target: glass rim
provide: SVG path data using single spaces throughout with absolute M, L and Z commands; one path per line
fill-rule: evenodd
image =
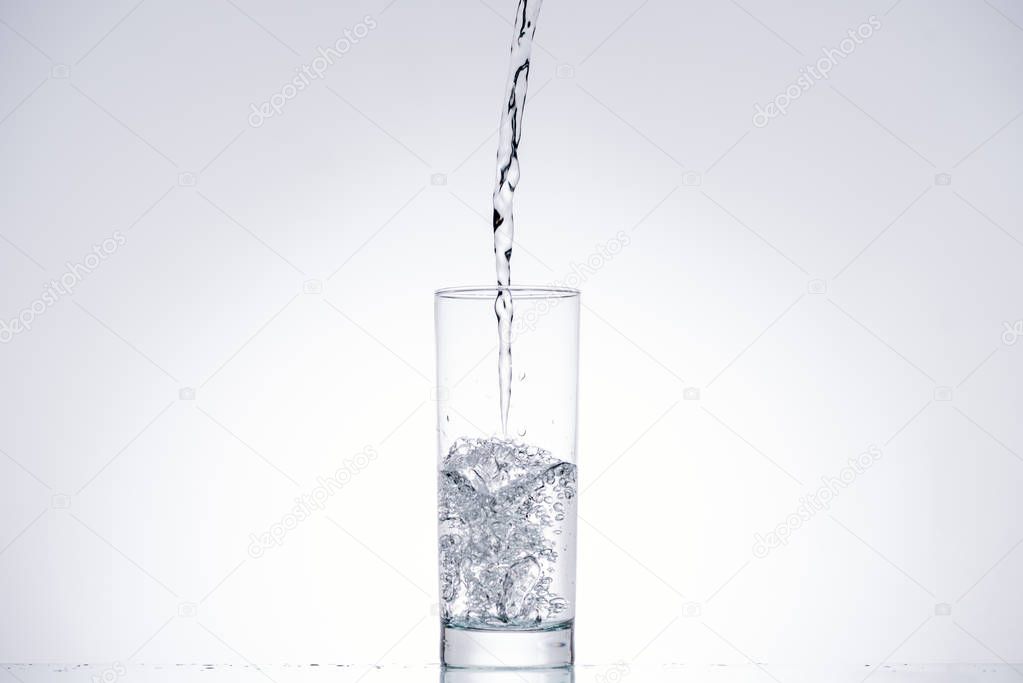
M 522 299 L 526 300 L 545 299 L 576 298 L 581 296 L 580 290 L 568 287 L 541 285 L 512 285 L 505 287 L 497 285 L 484 285 L 480 286 L 458 286 L 441 288 L 434 291 L 435 299 L 471 300 L 484 299 L 494 299 L 501 292 L 506 291 L 510 293 L 513 299 Z

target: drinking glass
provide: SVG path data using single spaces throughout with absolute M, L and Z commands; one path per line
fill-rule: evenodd
M 577 498 L 576 451 L 580 293 L 575 289 L 515 286 L 441 289 L 435 293 L 438 430 L 438 530 L 442 664 L 451 667 L 564 667 L 573 664 Z M 499 337 L 495 305 L 498 295 L 510 295 L 513 309 L 511 354 L 512 378 L 507 430 L 502 427 L 501 392 L 498 367 Z

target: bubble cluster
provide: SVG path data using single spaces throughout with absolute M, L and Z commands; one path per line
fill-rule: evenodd
M 542 628 L 571 619 L 574 593 L 574 553 L 576 482 L 576 466 L 553 457 L 548 451 L 507 439 L 459 439 L 453 444 L 441 464 L 439 475 L 439 530 L 440 582 L 443 620 L 447 625 L 471 628 Z

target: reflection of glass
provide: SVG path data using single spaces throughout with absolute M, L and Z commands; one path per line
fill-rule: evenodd
M 489 670 L 442 668 L 440 683 L 575 683 L 574 670 L 570 668 L 544 669 L 507 669 Z
M 573 663 L 573 621 L 575 612 L 576 444 L 579 292 L 571 289 L 514 287 L 439 290 L 435 298 L 437 345 L 439 566 L 443 664 L 462 667 L 553 667 Z M 510 294 L 513 302 L 511 403 L 506 434 L 502 428 L 495 305 L 498 294 Z

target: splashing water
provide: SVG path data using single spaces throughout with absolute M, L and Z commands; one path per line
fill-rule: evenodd
M 511 284 L 511 260 L 514 236 L 513 198 L 520 178 L 518 154 L 530 66 L 533 39 L 536 29 L 536 21 L 542 0 L 519 0 L 516 14 L 505 100 L 502 108 L 497 156 L 497 169 L 493 202 L 493 229 L 498 291 L 495 301 L 495 311 L 498 323 L 499 339 L 499 352 L 498 369 L 499 374 L 502 432 L 506 435 L 511 396 L 512 374 L 511 338 L 512 334 L 513 304 L 511 292 L 507 289 Z
M 575 537 L 576 531 L 576 466 L 556 458 L 547 451 L 511 440 L 498 438 L 482 439 L 458 438 L 442 462 L 438 480 L 439 548 L 442 619 L 445 625 L 463 628 L 548 628 L 571 620 L 574 616 Z

